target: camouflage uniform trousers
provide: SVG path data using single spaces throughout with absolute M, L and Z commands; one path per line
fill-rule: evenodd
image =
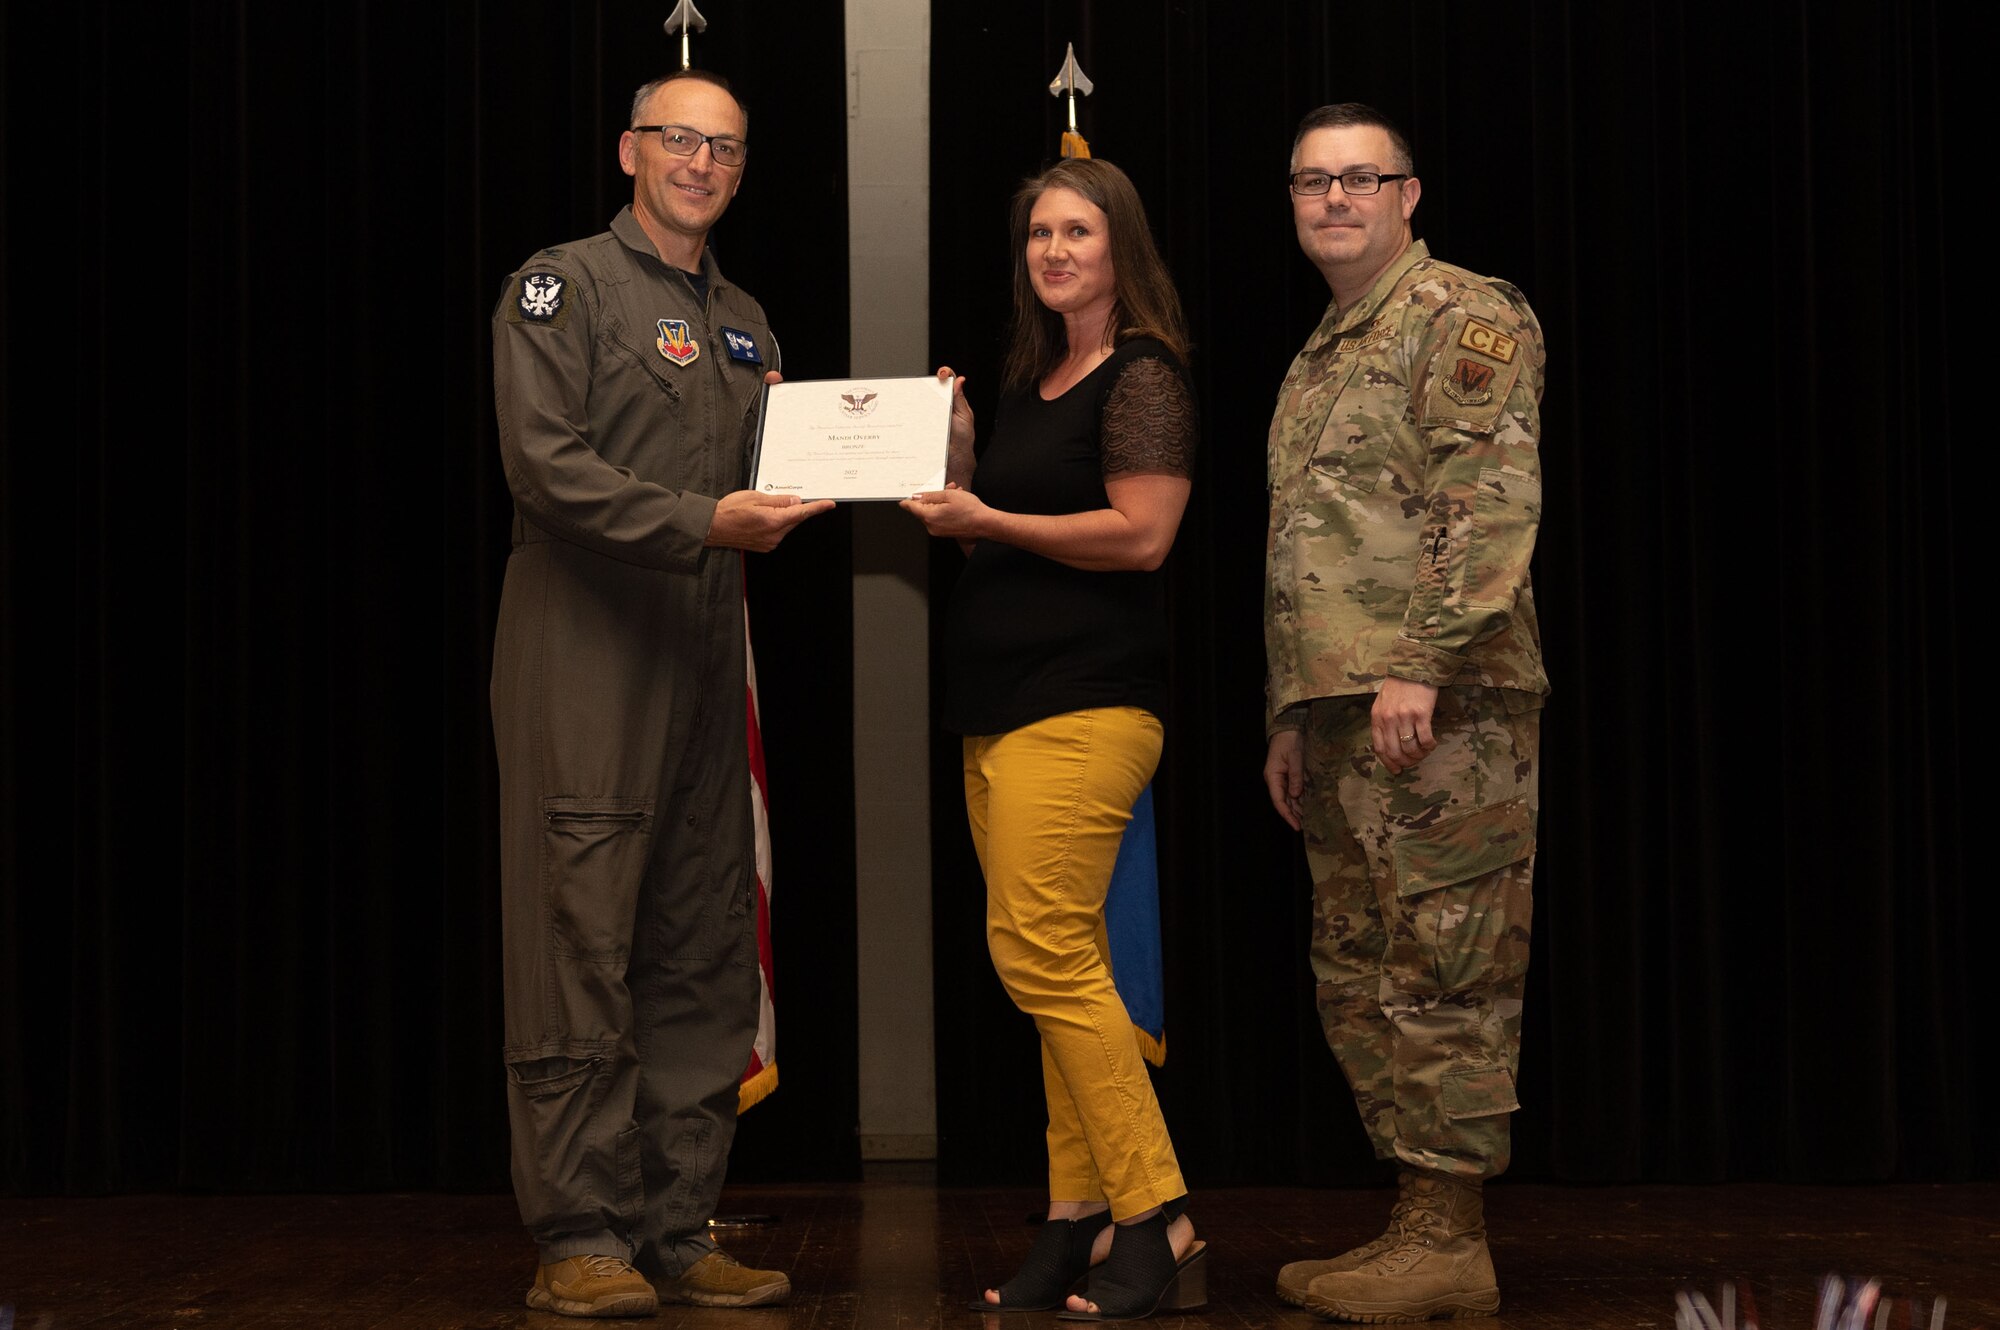
M 1477 687 L 1442 688 L 1432 722 L 1437 748 L 1397 776 L 1378 762 L 1370 740 L 1371 695 L 1317 699 L 1310 706 L 1305 736 L 1304 832 L 1315 888 L 1312 960 L 1321 1026 L 1350 1086 L 1378 1157 L 1471 1180 L 1498 1176 L 1507 1166 L 1524 983 L 1529 957 L 1541 698 L 1531 694 Z

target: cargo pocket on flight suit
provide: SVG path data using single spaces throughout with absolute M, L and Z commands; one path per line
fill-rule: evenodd
M 532 1141 L 533 1180 L 519 1200 L 529 1226 L 556 1229 L 588 1222 L 596 1209 L 611 1200 L 601 1155 L 592 1156 L 588 1126 L 598 1115 L 608 1083 L 601 1057 L 585 1055 L 583 1048 L 572 1047 L 573 1056 L 508 1057 L 510 1122 L 516 1142 Z M 517 1172 L 524 1161 L 517 1147 Z
M 629 955 L 638 896 L 651 842 L 653 802 L 642 799 L 557 797 L 544 800 L 544 880 L 548 898 L 552 950 L 556 955 L 597 964 L 624 965 Z
M 1392 845 L 1397 896 L 1423 954 L 1428 954 L 1438 993 L 1452 993 L 1482 987 L 1524 975 L 1528 962 L 1528 913 L 1532 910 L 1531 865 L 1535 842 L 1534 822 L 1526 794 L 1401 835 Z

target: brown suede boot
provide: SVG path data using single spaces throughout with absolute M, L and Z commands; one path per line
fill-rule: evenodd
M 1415 1174 L 1402 1218 L 1402 1239 L 1354 1270 L 1323 1275 L 1310 1282 L 1304 1306 L 1327 1319 L 1367 1323 L 1402 1322 L 1493 1314 L 1501 1302 L 1485 1237 L 1480 1183 L 1427 1172 Z
M 1277 1276 L 1277 1293 L 1280 1298 L 1295 1306 L 1305 1307 L 1308 1287 L 1315 1278 L 1325 1274 L 1354 1270 L 1401 1241 L 1402 1219 L 1416 1174 L 1412 1170 L 1404 1169 L 1398 1171 L 1398 1198 L 1393 1207 L 1385 1232 L 1367 1243 L 1334 1257 L 1291 1262 L 1282 1267 Z
M 661 1283 L 659 1293 L 661 1302 L 690 1304 L 712 1307 L 754 1307 L 783 1302 L 789 1297 L 791 1288 L 788 1276 L 781 1271 L 761 1270 L 744 1266 L 718 1247 L 712 1250 L 688 1267 L 675 1279 Z
M 626 1261 L 610 1255 L 583 1255 L 539 1266 L 536 1281 L 525 1298 L 528 1308 L 581 1317 L 612 1317 L 653 1316 L 659 1303 L 652 1285 Z

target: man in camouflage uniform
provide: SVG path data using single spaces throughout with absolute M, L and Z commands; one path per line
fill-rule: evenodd
M 1539 715 L 1546 688 L 1528 571 L 1539 517 L 1538 416 L 1544 357 L 1537 319 L 1515 287 L 1433 260 L 1409 226 L 1421 193 L 1406 140 L 1373 108 L 1345 103 L 1308 114 L 1293 145 L 1291 188 L 1298 240 L 1332 287 L 1333 303 L 1287 374 L 1270 432 L 1267 624 L 1269 733 L 1265 779 L 1278 813 L 1304 834 L 1315 882 L 1314 967 L 1321 1020 L 1378 1155 L 1399 1165 L 1399 1197 L 1384 1235 L 1339 1257 L 1288 1264 L 1278 1276 L 1279 1295 L 1331 1318 L 1374 1322 L 1493 1312 L 1500 1300 L 1483 1229 L 1480 1184 L 1506 1168 L 1531 911 Z

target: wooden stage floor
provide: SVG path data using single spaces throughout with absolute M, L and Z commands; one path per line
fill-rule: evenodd
M 507 1195 L 391 1195 L 0 1199 L 0 1330 L 48 1330 L 106 1327 L 254 1330 L 313 1327 L 560 1330 L 585 1323 L 524 1309 L 533 1256 Z M 1764 1330 L 1809 1330 L 1814 1283 L 1823 1272 L 1881 1276 L 1891 1295 L 1948 1296 L 1950 1330 L 2000 1330 L 2000 1185 L 1800 1187 L 1767 1185 L 1591 1188 L 1501 1184 L 1492 1189 L 1488 1216 L 1504 1300 L 1499 1317 L 1454 1323 L 1468 1330 L 1672 1326 L 1675 1290 L 1747 1280 L 1764 1311 Z M 923 1327 L 1042 1330 L 1061 1324 L 1050 1314 L 981 1317 L 965 1308 L 979 1286 L 1011 1271 L 1032 1240 L 1037 1196 L 1026 1190 L 937 1189 L 920 1168 L 875 1169 L 864 1184 L 732 1188 L 724 1200 L 728 1214 L 771 1213 L 778 1222 L 723 1231 L 724 1244 L 749 1263 L 789 1269 L 796 1291 L 789 1307 L 734 1312 L 668 1307 L 646 1324 L 666 1330 L 896 1330 Z M 1197 1192 L 1192 1214 L 1211 1247 L 1208 1307 L 1157 1319 L 1161 1327 L 1308 1327 L 1323 1323 L 1276 1300 L 1271 1281 L 1279 1264 L 1366 1240 L 1386 1215 L 1388 1192 L 1242 1189 Z

